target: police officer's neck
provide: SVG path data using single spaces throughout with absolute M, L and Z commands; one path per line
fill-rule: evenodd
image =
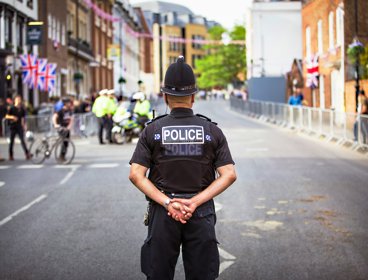
M 178 108 L 181 108 L 192 109 L 193 105 L 193 103 L 187 104 L 189 103 L 169 103 L 169 106 L 170 110 Z

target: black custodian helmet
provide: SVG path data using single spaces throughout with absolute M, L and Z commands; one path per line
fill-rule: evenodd
M 166 94 L 176 96 L 188 96 L 194 94 L 198 91 L 196 84 L 195 77 L 192 69 L 189 65 L 184 62 L 184 56 L 179 56 L 176 62 L 170 65 L 167 70 L 165 75 L 164 86 L 160 89 Z

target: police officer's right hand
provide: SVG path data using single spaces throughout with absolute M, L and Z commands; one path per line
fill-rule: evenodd
M 182 204 L 178 202 L 171 202 L 167 208 L 168 212 L 169 217 L 170 216 L 175 220 L 180 222 L 183 224 L 187 223 L 187 219 L 188 220 L 192 217 L 191 213 L 186 212 L 184 208 L 185 206 Z

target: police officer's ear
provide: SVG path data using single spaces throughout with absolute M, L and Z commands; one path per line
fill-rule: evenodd
M 194 94 L 192 94 L 191 97 L 191 103 L 193 104 L 195 100 Z
M 167 94 L 164 94 L 165 102 L 168 106 L 169 105 L 168 102 Z

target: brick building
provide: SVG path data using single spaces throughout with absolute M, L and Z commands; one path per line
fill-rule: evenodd
M 99 17 L 96 13 L 92 13 L 92 24 L 91 28 L 92 32 L 92 47 L 94 55 L 95 63 L 91 64 L 94 66 L 91 71 L 92 71 L 92 79 L 90 93 L 98 92 L 102 89 L 113 89 L 113 62 L 108 59 L 107 52 L 108 47 L 112 44 L 113 36 L 112 22 Z M 107 0 L 105 1 L 94 1 L 98 8 L 108 14 L 111 14 L 114 1 L 112 0 Z
M 40 56 L 48 59 L 48 63 L 57 63 L 56 74 L 56 86 L 54 91 L 49 94 L 42 92 L 39 93 L 40 101 L 48 101 L 48 95 L 65 96 L 67 92 L 68 67 L 66 58 L 68 54 L 67 38 L 67 34 L 66 30 L 67 26 L 67 0 L 61 0 L 57 1 L 49 0 L 45 0 L 42 5 L 39 6 L 39 19 L 45 23 L 43 27 L 44 33 L 43 43 L 40 47 Z
M 333 108 L 338 112 L 355 112 L 355 89 L 352 91 L 351 83 L 354 83 L 354 66 L 349 63 L 346 56 L 348 46 L 353 42 L 353 39 L 356 35 L 363 44 L 368 43 L 368 17 L 363 13 L 357 12 L 357 25 L 358 29 L 356 33 L 355 0 L 310 0 L 308 1 L 303 1 L 302 16 L 304 76 L 305 78 L 307 71 L 306 63 L 311 56 L 315 55 L 319 55 L 319 84 L 317 89 L 304 88 L 304 92 L 305 98 L 311 106 L 323 108 Z M 368 11 L 368 2 L 364 0 L 356 0 L 358 11 Z

